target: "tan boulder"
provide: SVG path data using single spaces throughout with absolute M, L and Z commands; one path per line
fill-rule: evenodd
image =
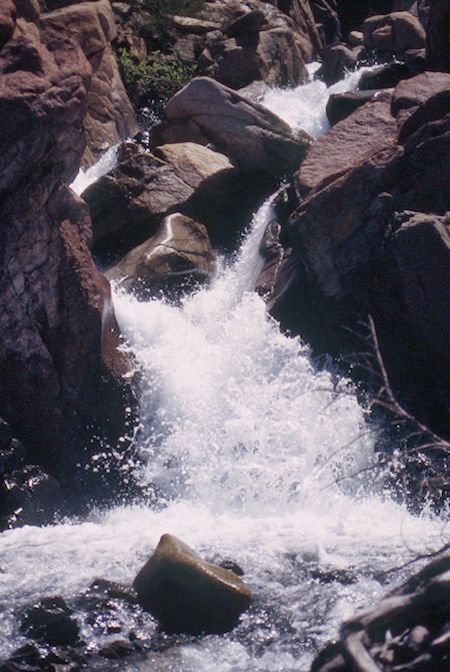
M 83 158 L 83 165 L 93 164 L 103 152 L 111 146 L 136 133 L 138 128 L 134 112 L 122 82 L 110 42 L 118 36 L 109 0 L 97 0 L 93 2 L 80 3 L 54 10 L 41 16 L 41 31 L 43 41 L 48 44 L 57 39 L 68 36 L 80 45 L 92 68 L 92 75 L 88 93 L 88 107 L 84 125 L 86 133 L 87 149 Z
M 163 534 L 155 551 L 136 577 L 133 586 L 137 592 L 140 603 L 158 619 L 165 630 L 197 634 L 226 632 L 235 625 L 241 613 L 247 609 L 252 599 L 251 591 L 242 580 L 231 571 L 206 562 L 186 544 L 170 534 Z
M 286 172 L 298 168 L 312 140 L 307 133 L 301 132 L 294 134 L 287 124 L 268 110 L 244 97 L 235 91 L 207 77 L 200 77 L 192 80 L 168 101 L 165 111 L 165 120 L 152 129 L 151 142 L 154 147 L 171 142 L 185 142 L 193 140 L 205 144 L 211 143 L 243 171 L 263 171 L 274 176 L 281 176 Z

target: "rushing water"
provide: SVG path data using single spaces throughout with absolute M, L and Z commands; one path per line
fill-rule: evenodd
M 374 436 L 349 382 L 328 371 L 319 370 L 311 360 L 307 348 L 299 339 L 286 337 L 267 315 L 263 301 L 252 290 L 261 265 L 257 247 L 270 215 L 270 201 L 257 213 L 236 257 L 223 262 L 212 284 L 175 305 L 156 299 L 143 303 L 118 292 L 114 298 L 117 317 L 139 366 L 141 415 L 136 440 L 140 460 L 131 468 L 149 495 L 145 501 L 131 506 L 114 506 L 108 511 L 95 511 L 85 521 L 67 521 L 43 528 L 26 527 L 3 533 L 0 538 L 0 656 L 6 656 L 22 642 L 14 617 L 14 610 L 46 595 L 76 596 L 100 576 L 129 585 L 164 531 L 177 535 L 209 559 L 229 558 L 241 564 L 255 601 L 236 629 L 227 635 L 180 639 L 164 650 L 149 653 L 144 662 L 120 661 L 120 670 L 227 672 L 308 670 L 315 652 L 359 606 L 376 601 L 388 588 L 377 580 L 377 572 L 400 564 L 415 554 L 442 545 L 442 521 L 425 513 L 415 517 L 388 496 L 371 471 L 351 476 L 373 462 Z M 312 83 L 294 92 L 270 92 L 265 103 L 316 135 L 325 128 L 323 113 L 327 92 L 321 83 Z M 138 624 L 121 614 L 123 626 L 144 638 L 155 627 L 150 617 Z M 83 621 L 83 635 L 93 649 L 114 635 L 96 631 Z M 306 111 L 293 117 L 298 99 Z

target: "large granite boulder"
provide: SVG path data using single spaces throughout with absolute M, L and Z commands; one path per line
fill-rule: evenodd
M 138 599 L 142 606 L 158 619 L 164 630 L 197 634 L 202 633 L 221 633 L 230 630 L 236 623 L 241 613 L 247 609 L 252 599 L 251 591 L 242 580 L 231 571 L 206 562 L 186 544 L 170 534 L 163 534 L 154 553 L 136 576 L 133 585 L 138 595 Z
M 87 113 L 84 120 L 87 144 L 87 149 L 83 158 L 83 165 L 93 164 L 105 150 L 137 132 L 138 128 L 134 112 L 122 82 L 111 45 L 117 34 L 111 6 L 108 0 L 97 0 L 92 2 L 72 4 L 41 15 L 40 28 L 43 42 L 49 45 L 53 40 L 68 36 L 80 46 L 92 69 L 92 74 L 87 97 Z
M 339 175 L 374 154 L 393 145 L 397 136 L 397 124 L 391 113 L 391 105 L 392 93 L 382 92 L 357 110 L 350 116 L 338 123 L 328 132 L 319 138 L 310 148 L 305 159 L 297 172 L 296 185 L 299 194 L 303 196 L 312 189 L 319 188 L 320 183 L 329 183 Z
M 311 141 L 307 133 L 303 132 L 294 134 L 288 125 L 268 110 L 252 102 L 231 89 L 218 83 L 206 76 L 194 79 L 168 101 L 165 111 L 165 119 L 152 129 L 151 142 L 154 147 L 166 143 L 193 141 L 205 144 L 211 143 L 243 171 L 261 171 L 277 177 L 298 168 Z
M 85 146 L 83 126 L 91 69 L 79 46 L 65 37 L 52 39 L 46 47 L 31 35 L 14 38 L 4 46 L 0 56 L 0 141 L 2 148 L 0 159 L 1 220 L 0 251 L 0 413 L 11 425 L 16 436 L 23 441 L 33 462 L 44 465 L 52 475 L 70 471 L 79 459 L 81 447 L 87 443 L 92 431 L 114 438 L 123 430 L 123 400 L 121 388 L 111 370 L 122 365 L 116 358 L 114 321 L 108 281 L 96 269 L 88 249 L 91 227 L 87 206 L 62 183 L 71 181 L 76 175 Z
M 182 143 L 163 145 L 155 149 L 153 154 L 141 152 L 135 147 L 116 168 L 88 188 L 83 195 L 89 205 L 94 226 L 94 251 L 105 264 L 110 263 L 153 235 L 163 218 L 168 214 L 178 211 L 201 222 L 221 242 L 231 235 L 234 221 L 231 212 L 232 205 L 245 186 L 239 171 L 235 169 L 225 156 L 206 147 L 192 142 Z
M 118 286 L 144 297 L 163 291 L 165 296 L 204 281 L 212 276 L 215 270 L 215 262 L 216 256 L 213 250 L 205 226 L 179 213 L 175 213 L 164 218 L 156 233 L 146 242 L 130 251 L 120 262 L 109 270 L 106 274 L 109 279 L 116 281 Z

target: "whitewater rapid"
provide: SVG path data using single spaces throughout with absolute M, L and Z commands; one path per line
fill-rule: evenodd
M 214 282 L 174 305 L 161 298 L 143 302 L 116 291 L 114 298 L 115 312 L 139 371 L 140 424 L 134 440 L 139 459 L 129 466 L 148 496 L 133 505 L 113 505 L 108 511 L 94 511 L 84 520 L 70 520 L 42 528 L 25 527 L 0 534 L 0 657 L 7 656 L 23 642 L 14 617 L 17 609 L 46 595 L 77 596 L 99 576 L 129 585 L 165 531 L 175 534 L 210 560 L 229 558 L 239 563 L 254 594 L 254 603 L 235 630 L 225 635 L 191 638 L 147 655 L 145 663 L 121 661 L 120 669 L 195 672 L 306 671 L 319 647 L 335 636 L 341 622 L 361 606 L 375 602 L 389 587 L 377 579 L 377 572 L 405 563 L 412 555 L 442 546 L 443 521 L 426 510 L 416 517 L 387 493 L 377 470 L 360 472 L 374 462 L 375 434 L 350 382 L 331 371 L 318 369 L 305 344 L 282 333 L 253 287 L 261 267 L 258 245 L 272 211 L 268 200 L 253 218 L 238 253 L 231 259 L 221 259 Z M 291 92 L 270 92 L 264 103 L 316 136 L 325 130 L 324 110 L 329 90 L 318 81 Z M 83 622 L 83 636 L 94 648 L 113 636 L 93 631 Z M 143 636 L 153 625 L 150 618 L 145 624 L 127 626 Z M 405 576 L 401 571 L 388 576 L 395 582 Z M 306 110 L 298 114 L 298 100 Z

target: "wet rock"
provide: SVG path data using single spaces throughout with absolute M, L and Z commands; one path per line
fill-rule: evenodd
M 363 73 L 358 84 L 358 88 L 363 91 L 375 89 L 393 88 L 402 81 L 410 78 L 425 70 L 425 62 L 420 63 L 408 63 L 395 61 L 395 62 L 382 66 L 374 70 Z
M 293 134 L 289 126 L 269 111 L 245 98 L 236 92 L 206 77 L 200 77 L 193 80 L 168 101 L 166 108 L 164 121 L 152 128 L 151 142 L 154 147 L 165 143 L 195 141 L 204 144 L 211 143 L 243 171 L 263 171 L 275 176 L 280 176 L 285 172 L 298 167 L 312 139 L 305 133 Z
M 322 65 L 316 73 L 316 76 L 321 79 L 329 86 L 337 82 L 344 77 L 346 71 L 354 69 L 359 55 L 358 47 L 351 49 L 344 44 L 339 43 L 330 45 L 323 50 L 321 55 L 322 59 Z
M 130 251 L 121 261 L 107 272 L 107 277 L 118 282 L 119 286 L 135 293 L 141 297 L 164 290 L 164 294 L 190 287 L 194 284 L 211 278 L 215 270 L 215 256 L 205 226 L 179 213 L 175 213 L 164 218 L 156 233 L 146 242 Z
M 408 670 L 439 670 L 446 668 L 445 652 L 433 650 L 432 636 L 442 632 L 442 624 L 447 622 L 444 628 L 448 633 L 448 618 L 449 610 L 448 603 L 438 595 L 437 586 L 446 584 L 450 557 L 447 556 L 433 562 L 388 595 L 378 604 L 360 613 L 342 625 L 339 641 L 324 648 L 315 659 L 311 668 L 312 672 L 346 671 L 356 669 L 404 672 Z M 430 599 L 433 587 L 437 587 L 434 597 Z
M 29 636 L 39 641 L 42 641 L 50 645 L 69 645 L 73 644 L 77 641 L 79 632 L 79 627 L 76 621 L 73 617 L 73 612 L 61 597 L 49 597 L 43 599 L 24 614 L 21 625 L 21 630 Z
M 331 126 L 332 126 L 349 116 L 357 109 L 373 98 L 379 92 L 376 90 L 370 90 L 366 91 L 354 91 L 336 94 L 331 94 L 327 103 L 326 110 L 327 117 Z
M 241 613 L 247 609 L 252 599 L 250 590 L 234 573 L 206 562 L 188 546 L 172 535 L 164 534 L 161 539 L 154 553 L 137 575 L 133 585 L 137 592 L 140 603 L 160 621 L 162 628 L 168 631 L 194 633 L 217 633 L 229 631 L 236 623 Z
M 113 660 L 119 659 L 129 655 L 135 652 L 135 647 L 129 641 L 125 640 L 116 640 L 99 649 L 98 653 L 101 657 Z

